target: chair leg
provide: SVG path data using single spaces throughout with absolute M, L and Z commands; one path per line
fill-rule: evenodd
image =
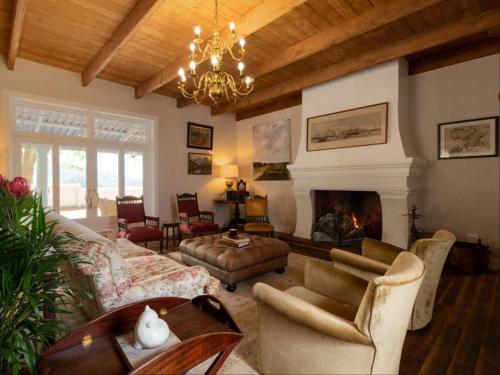
M 163 239 L 160 239 L 160 253 L 163 253 Z M 167 243 L 167 248 L 168 246 L 168 241 Z

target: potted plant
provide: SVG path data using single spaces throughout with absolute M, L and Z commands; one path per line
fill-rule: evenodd
M 67 262 L 73 261 L 74 256 L 66 249 L 78 239 L 66 233 L 55 233 L 56 222 L 46 223 L 45 212 L 40 195 L 31 191 L 27 180 L 22 177 L 16 177 L 11 182 L 0 175 L 0 297 L 1 301 L 0 312 L 0 373 L 9 373 L 16 374 L 25 369 L 32 374 L 36 372 L 38 355 L 55 339 L 67 332 L 67 327 L 60 317 L 70 313 L 63 307 L 73 295 L 66 279 L 61 272 L 61 267 Z M 56 318 L 48 319 L 43 315 L 49 311 Z

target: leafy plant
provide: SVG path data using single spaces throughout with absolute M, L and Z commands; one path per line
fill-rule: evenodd
M 24 364 L 31 373 L 36 373 L 38 355 L 45 350 L 54 339 L 67 332 L 67 326 L 62 320 L 58 320 L 62 315 L 70 313 L 63 306 L 72 299 L 73 294 L 60 269 L 63 264 L 74 260 L 74 255 L 66 250 L 70 244 L 78 240 L 67 233 L 55 233 L 56 222 L 47 223 L 40 195 L 31 193 L 27 181 L 20 176 L 11 181 L 7 181 L 0 174 L 0 297 L 1 301 L 0 312 L 0 373 L 9 372 L 16 375 Z M 51 312 L 56 314 L 57 319 L 45 319 L 42 312 Z

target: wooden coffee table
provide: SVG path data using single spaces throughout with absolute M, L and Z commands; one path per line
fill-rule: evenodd
M 190 300 L 182 298 L 172 297 L 150 299 L 118 308 L 84 325 L 54 344 L 41 356 L 40 367 L 41 373 L 53 375 L 60 374 L 104 374 L 108 375 L 121 374 L 176 374 L 185 372 L 215 355 L 215 359 L 208 369 L 206 374 L 216 374 L 231 352 L 243 336 L 240 330 L 228 312 L 218 299 L 212 296 L 204 295 Z M 159 313 L 159 316 L 166 320 L 170 329 L 181 341 L 134 370 L 130 370 L 115 343 L 114 337 L 132 331 L 139 316 L 143 311 L 146 304 Z

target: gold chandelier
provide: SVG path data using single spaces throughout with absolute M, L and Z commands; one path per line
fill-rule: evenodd
M 207 97 L 212 100 L 213 105 L 217 107 L 221 100 L 225 99 L 229 102 L 235 102 L 239 99 L 248 95 L 253 89 L 253 79 L 243 74 L 245 66 L 242 60 L 245 55 L 245 47 L 246 41 L 235 32 L 235 22 L 229 22 L 230 37 L 228 41 L 224 41 L 221 39 L 218 27 L 218 1 L 215 0 L 215 29 L 211 39 L 207 41 L 206 46 L 202 48 L 203 41 L 200 37 L 201 33 L 201 27 L 195 26 L 194 31 L 195 37 L 189 47 L 190 52 L 189 75 L 189 85 L 184 68 L 179 68 L 179 76 L 178 87 L 184 97 L 190 99 L 194 99 L 196 103 L 201 103 Z M 231 74 L 222 70 L 223 58 L 227 53 L 237 65 L 239 72 L 239 77 L 235 79 Z M 198 77 L 197 70 L 198 65 L 204 62 L 209 57 L 213 69 L 204 73 Z M 236 45 L 239 45 L 239 50 L 235 53 L 233 50 Z

